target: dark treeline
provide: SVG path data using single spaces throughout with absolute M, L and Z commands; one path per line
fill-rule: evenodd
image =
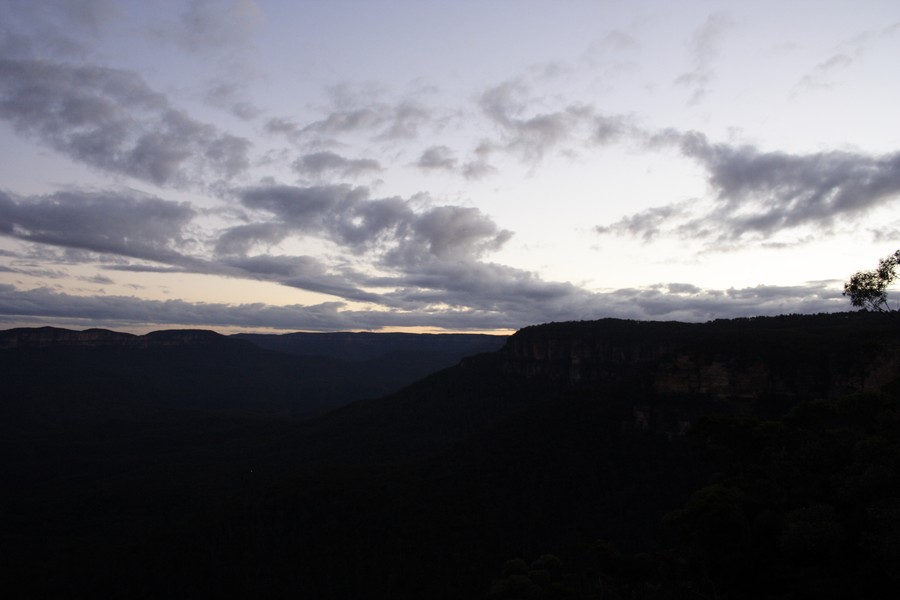
M 70 371 L 46 372 L 30 387 L 12 373 L 20 352 L 3 350 L 4 379 L 17 381 L 17 400 L 4 399 L 3 443 L 3 543 L 14 555 L 2 567 L 8 597 L 108 596 L 146 598 L 248 597 L 401 598 L 785 598 L 864 596 L 895 582 L 900 534 L 898 482 L 900 398 L 897 364 L 900 328 L 894 315 L 838 315 L 728 321 L 697 325 L 613 321 L 555 324 L 522 330 L 499 352 L 479 355 L 379 400 L 360 401 L 312 419 L 217 409 L 214 381 L 203 405 L 180 406 L 144 398 L 135 390 L 143 380 L 136 362 L 118 394 L 93 398 L 96 386 L 64 393 L 60 372 L 76 381 L 84 363 L 72 362 Z M 728 374 L 762 373 L 767 384 L 754 395 L 738 385 L 719 385 Z M 811 385 L 825 360 L 828 371 L 860 374 Z M 682 371 L 697 372 L 698 388 L 683 388 Z M 629 376 L 602 380 L 630 360 Z M 183 347 L 180 364 L 204 364 Z M 856 382 L 869 391 L 845 394 L 843 389 Z M 23 409 L 24 397 L 42 407 L 39 412 Z M 787 387 L 791 376 L 805 382 Z

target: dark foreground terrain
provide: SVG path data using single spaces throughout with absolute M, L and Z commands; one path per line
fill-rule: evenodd
M 298 367 L 298 353 L 204 332 L 164 332 L 120 343 L 5 343 L 0 331 L 2 526 L 4 598 L 81 597 L 192 598 L 231 597 L 372 598 L 867 598 L 898 586 L 900 557 L 900 321 L 894 314 L 857 313 L 732 320 L 700 324 L 604 321 L 550 324 L 522 329 L 498 351 L 473 355 L 398 392 L 324 412 L 327 402 L 299 409 L 323 387 L 349 385 L 340 377 L 321 379 L 327 367 Z M 322 366 L 338 359 L 319 349 Z

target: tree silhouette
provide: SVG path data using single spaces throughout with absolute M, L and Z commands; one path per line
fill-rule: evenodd
M 885 258 L 880 260 L 877 269 L 869 271 L 859 271 L 852 276 L 849 281 L 845 283 L 843 295 L 850 297 L 852 305 L 868 310 L 879 312 L 890 310 L 887 300 L 887 288 L 897 277 L 895 269 L 900 261 L 900 249 Z

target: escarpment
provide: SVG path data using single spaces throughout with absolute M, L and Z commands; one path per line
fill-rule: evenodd
M 630 321 L 613 319 L 585 322 L 555 323 L 525 328 L 510 338 L 501 352 L 504 372 L 530 380 L 536 386 L 547 386 L 579 393 L 632 398 L 636 406 L 657 406 L 679 411 L 678 421 L 709 411 L 758 415 L 784 412 L 800 401 L 831 398 L 854 393 L 880 389 L 900 376 L 900 317 L 893 314 L 852 313 L 825 315 L 798 315 L 695 323 Z

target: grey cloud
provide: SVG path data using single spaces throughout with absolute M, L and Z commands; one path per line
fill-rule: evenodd
M 405 100 L 392 109 L 388 126 L 380 133 L 379 137 L 386 140 L 411 139 L 418 137 L 420 128 L 430 122 L 433 116 L 432 111 L 417 103 Z
M 620 115 L 596 115 L 593 120 L 593 141 L 601 145 L 605 145 L 637 137 L 641 134 L 638 129 L 633 123 L 631 118 Z
M 289 138 L 293 138 L 300 134 L 301 128 L 296 122 L 286 118 L 277 117 L 269 119 L 265 124 L 264 128 L 267 133 L 283 135 Z
M 900 153 L 875 157 L 846 152 L 825 152 L 806 155 L 794 155 L 778 152 L 762 152 L 750 146 L 736 148 L 720 144 L 710 144 L 701 136 L 695 136 L 681 147 L 686 155 L 699 161 L 708 171 L 710 185 L 717 195 L 718 205 L 713 216 L 725 224 L 727 237 L 737 238 L 749 233 L 767 235 L 779 230 L 806 225 L 822 227 L 831 225 L 835 218 L 856 218 L 881 203 L 900 194 Z
M 432 112 L 420 104 L 410 101 L 403 101 L 395 105 L 381 102 L 373 102 L 360 107 L 333 110 L 325 118 L 303 126 L 285 126 L 292 122 L 285 119 L 272 119 L 268 130 L 288 135 L 296 141 L 300 138 L 309 138 L 319 135 L 334 135 L 364 133 L 370 133 L 375 139 L 386 140 L 413 139 L 419 135 L 419 129 L 430 122 L 432 118 Z
M 213 126 L 195 121 L 182 112 L 170 107 L 165 97 L 153 91 L 135 74 L 120 70 L 91 66 L 73 66 L 37 60 L 0 60 L 0 116 L 10 121 L 19 133 L 30 136 L 76 160 L 104 170 L 131 176 L 160 185 L 192 183 L 207 175 L 231 177 L 245 170 L 249 163 L 247 155 L 250 144 L 247 140 L 218 132 Z
M 264 186 L 243 190 L 240 195 L 242 203 L 249 208 L 265 211 L 279 218 L 285 225 L 298 232 L 321 236 L 343 243 L 364 246 L 374 242 L 385 227 L 389 227 L 395 224 L 393 219 L 382 220 L 378 213 L 382 210 L 392 211 L 390 204 L 384 202 L 370 206 L 368 213 L 362 208 L 368 200 L 368 189 L 360 187 L 354 188 L 347 185 L 305 187 L 285 186 Z
M 828 59 L 820 63 L 809 73 L 802 78 L 797 85 L 798 88 L 815 89 L 826 89 L 832 86 L 831 77 L 836 71 L 850 67 L 857 59 L 843 53 L 839 53 L 832 56 Z
M 103 285 L 107 285 L 114 284 L 115 281 L 103 275 L 98 274 L 90 277 L 81 277 L 80 279 L 88 282 Z
M 528 301 L 529 282 L 525 280 L 518 285 L 499 288 L 494 305 L 467 308 L 465 303 L 450 309 L 436 309 L 430 306 L 436 298 L 414 298 L 412 294 L 423 294 L 419 289 L 409 289 L 410 298 L 398 303 L 412 305 L 410 309 L 349 310 L 341 303 L 333 302 L 310 306 L 274 306 L 257 303 L 240 305 L 192 303 L 179 300 L 159 301 L 120 296 L 73 296 L 44 288 L 20 291 L 10 285 L 0 284 L 0 319 L 13 324 L 48 322 L 80 326 L 131 327 L 140 325 L 268 328 L 328 331 L 406 326 L 425 326 L 463 329 L 521 328 L 527 325 L 551 321 L 595 319 L 605 317 L 657 320 L 706 321 L 713 319 L 799 313 L 837 312 L 848 309 L 839 287 L 821 283 L 789 287 L 761 286 L 752 288 L 673 293 L 665 291 L 673 284 L 621 290 L 598 294 L 566 289 L 566 283 L 547 290 L 536 290 L 554 302 Z M 488 282 L 503 281 L 489 272 L 482 280 Z M 474 275 L 467 286 L 475 287 L 480 279 Z M 525 301 L 517 303 L 513 293 L 520 293 Z
M 187 204 L 131 194 L 61 192 L 52 195 L 16 200 L 9 195 L 0 193 L 0 230 L 6 235 L 26 241 L 55 246 L 126 256 L 160 262 L 186 264 L 192 261 L 176 250 L 184 241 L 182 236 L 185 228 L 196 214 Z
M 487 141 L 482 141 L 477 147 L 474 152 L 475 158 L 463 165 L 462 169 L 464 177 L 471 180 L 477 180 L 496 173 L 497 169 L 490 163 L 490 157 L 498 148 L 494 143 Z
M 227 49 L 246 42 L 255 29 L 262 21 L 262 13 L 253 0 L 190 0 L 180 16 L 176 26 L 160 33 L 172 38 L 182 47 L 191 51 L 202 51 Z
M 712 67 L 713 62 L 718 55 L 718 48 L 724 35 L 734 24 L 733 19 L 726 12 L 717 12 L 710 15 L 701 27 L 695 31 L 690 41 L 690 47 L 692 54 L 692 69 L 676 77 L 674 82 L 691 90 L 690 104 L 695 104 L 702 100 L 710 91 L 709 85 L 715 77 Z
M 382 168 L 379 162 L 373 159 L 349 159 L 329 151 L 324 151 L 305 155 L 292 163 L 293 169 L 301 175 L 317 177 L 332 173 L 345 177 L 354 177 L 373 172 L 379 172 Z
M 256 118 L 262 113 L 261 109 L 244 99 L 244 86 L 237 83 L 219 80 L 211 83 L 205 94 L 206 101 L 211 105 L 220 108 L 245 121 Z
M 13 325 L 51 323 L 58 325 L 85 327 L 101 326 L 106 327 L 168 326 L 239 327 L 254 329 L 271 328 L 292 331 L 329 331 L 377 329 L 388 327 L 417 326 L 481 330 L 497 327 L 497 315 L 472 311 L 467 314 L 373 310 L 347 310 L 342 302 L 330 302 L 309 306 L 301 305 L 275 306 L 258 303 L 237 305 L 189 302 L 178 300 L 159 301 L 120 296 L 73 296 L 43 288 L 19 292 L 9 285 L 0 284 L 0 318 Z M 500 327 L 511 326 L 501 322 Z
M 511 238 L 512 233 L 508 231 L 499 231 L 494 223 L 476 208 L 452 206 L 440 206 L 431 209 L 418 216 L 411 225 L 417 239 L 426 243 L 430 253 L 441 259 L 449 259 L 480 255 L 500 248 Z
M 673 221 L 686 214 L 685 205 L 674 204 L 657 207 L 653 207 L 642 212 L 627 216 L 610 225 L 595 227 L 595 231 L 600 234 L 625 234 L 640 237 L 645 241 L 649 241 L 656 237 L 661 231 L 671 230 Z
M 84 56 L 106 23 L 117 15 L 117 8 L 111 0 L 70 0 L 63 2 L 36 2 L 28 0 L 0 0 L 0 13 L 3 17 L 0 21 L 0 54 L 6 57 L 44 55 L 70 59 L 74 56 Z
M 479 104 L 485 115 L 502 128 L 505 135 L 502 146 L 506 150 L 517 154 L 525 160 L 532 162 L 540 160 L 548 150 L 570 140 L 580 128 L 595 125 L 599 128 L 600 123 L 595 122 L 595 113 L 592 107 L 586 105 L 572 104 L 560 110 L 527 117 L 520 116 L 526 109 L 528 102 L 526 97 L 528 89 L 521 81 L 508 81 L 487 90 L 480 97 Z M 594 138 L 602 137 L 597 133 Z
M 457 161 L 451 149 L 446 146 L 431 146 L 424 151 L 418 160 L 416 164 L 419 168 L 430 170 L 437 169 L 452 170 L 456 167 Z
M 605 34 L 599 42 L 600 47 L 621 51 L 634 48 L 638 45 L 633 35 L 624 31 L 616 29 L 612 30 Z
M 811 72 L 805 75 L 798 83 L 796 88 L 809 90 L 830 88 L 833 84 L 832 77 L 836 72 L 848 68 L 864 57 L 870 46 L 877 41 L 893 37 L 900 31 L 900 21 L 877 30 L 864 31 L 839 47 L 831 56 L 815 65 Z
M 305 276 L 320 276 L 325 273 L 325 269 L 319 260 L 308 256 L 262 255 L 255 256 L 238 256 L 225 261 L 230 265 L 250 273 L 268 276 L 276 276 L 281 278 Z
M 235 226 L 226 230 L 218 237 L 215 248 L 216 253 L 220 255 L 232 255 L 247 254 L 256 244 L 273 245 L 279 243 L 290 234 L 290 229 L 282 223 L 261 222 Z
M 473 180 L 477 180 L 497 173 L 497 169 L 485 160 L 483 159 L 476 159 L 476 160 L 468 162 L 463 166 L 463 174 L 466 179 Z
M 800 155 L 777 152 L 763 152 L 752 146 L 734 146 L 710 143 L 701 133 L 682 133 L 669 130 L 650 137 L 649 145 L 676 145 L 685 156 L 696 161 L 706 170 L 709 185 L 714 197 L 713 205 L 701 213 L 700 203 L 681 202 L 651 209 L 626 217 L 614 224 L 597 228 L 598 233 L 625 233 L 649 239 L 660 233 L 710 240 L 714 243 L 727 243 L 748 237 L 765 239 L 779 232 L 808 226 L 824 232 L 838 219 L 850 223 L 876 207 L 900 195 L 900 153 L 876 156 L 837 151 Z
M 477 209 L 451 206 L 440 206 L 417 211 L 413 201 L 398 198 L 370 199 L 367 188 L 335 185 L 307 187 L 281 186 L 266 186 L 242 190 L 241 201 L 249 208 L 269 212 L 294 231 L 323 237 L 345 245 L 359 252 L 374 249 L 389 252 L 393 265 L 415 260 L 424 253 L 442 259 L 477 256 L 502 246 L 511 234 L 505 231 L 499 231 L 494 223 Z
M 354 280 L 359 278 L 352 275 L 348 277 L 346 273 L 331 273 L 319 259 L 308 256 L 266 255 L 228 257 L 224 262 L 227 266 L 241 271 L 244 276 L 276 282 L 282 285 L 335 296 L 343 299 L 364 302 L 379 302 L 379 295 L 366 292 L 354 285 Z
M 190 271 L 182 267 L 138 264 L 119 264 L 117 265 L 105 265 L 103 268 L 107 270 L 144 273 L 185 273 Z
M 593 295 L 570 284 L 544 281 L 530 272 L 502 265 L 471 260 L 455 261 L 425 261 L 401 275 L 379 283 L 384 286 L 397 287 L 396 291 L 384 295 L 384 302 L 394 308 L 419 311 L 441 311 L 434 306 L 449 306 L 450 310 L 467 311 L 475 310 L 494 314 L 498 318 L 521 325 L 539 320 L 557 320 L 561 318 L 573 318 L 577 314 L 586 315 L 600 306 L 591 307 Z

